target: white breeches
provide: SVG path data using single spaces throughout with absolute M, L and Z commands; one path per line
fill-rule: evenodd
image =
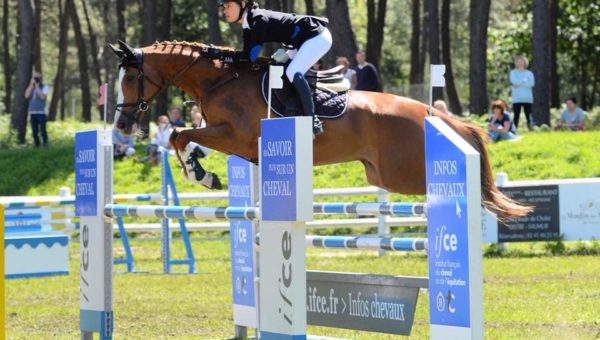
M 297 51 L 295 50 L 288 51 L 288 54 L 292 59 L 286 71 L 286 75 L 291 82 L 293 82 L 294 75 L 299 72 L 304 75 L 322 56 L 326 54 L 331 47 L 332 43 L 332 37 L 330 32 L 326 27 L 320 34 L 304 42 Z

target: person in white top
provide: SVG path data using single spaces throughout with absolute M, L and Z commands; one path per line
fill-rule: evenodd
M 158 162 L 158 155 L 164 152 L 170 152 L 171 154 L 175 153 L 169 143 L 169 138 L 174 128 L 169 124 L 169 117 L 166 115 L 159 116 L 157 121 L 158 125 L 158 128 L 153 137 L 150 144 L 147 148 L 147 157 L 144 158 L 144 161 L 149 160 L 155 166 Z

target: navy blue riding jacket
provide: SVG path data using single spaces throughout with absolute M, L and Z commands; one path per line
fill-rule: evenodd
M 247 9 L 247 15 L 246 19 L 250 29 L 243 29 L 243 37 L 244 47 L 240 57 L 248 59 L 255 63 L 264 42 L 276 42 L 281 43 L 287 48 L 298 48 L 306 41 L 320 34 L 328 26 L 328 19 L 320 17 L 292 14 L 279 12 L 256 8 Z

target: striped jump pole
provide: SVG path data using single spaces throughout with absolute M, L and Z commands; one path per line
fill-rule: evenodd
M 189 206 L 173 206 L 151 205 L 138 206 L 130 205 L 121 205 L 107 204 L 104 209 L 105 216 L 110 217 L 141 217 L 182 219 L 223 219 L 246 220 L 252 220 L 257 219 L 258 209 L 253 207 L 211 207 Z
M 356 237 L 352 236 L 326 236 L 306 235 L 306 247 L 323 248 L 352 249 L 373 250 L 400 251 L 408 252 L 413 251 L 423 251 L 427 249 L 428 244 L 428 240 L 424 238 L 398 238 L 376 237 L 360 236 Z
M 337 214 L 373 216 L 379 216 L 383 215 L 394 216 L 426 216 L 426 203 L 408 203 L 403 202 L 395 203 L 340 203 L 334 202 L 332 203 L 313 203 L 313 212 L 319 214 Z

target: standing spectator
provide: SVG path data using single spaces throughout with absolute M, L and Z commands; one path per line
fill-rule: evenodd
M 174 151 L 170 147 L 169 138 L 173 129 L 169 123 L 169 119 L 167 115 L 162 115 L 158 117 L 157 123 L 158 127 L 156 132 L 153 137 L 150 144 L 147 148 L 147 157 L 144 158 L 143 161 L 149 160 L 154 165 L 158 164 L 158 156 L 162 153 L 167 151 L 174 155 Z
M 359 51 L 356 55 L 357 67 L 356 71 L 356 75 L 357 81 L 356 90 L 371 91 L 375 92 L 379 91 L 380 87 L 380 83 L 378 73 L 374 65 L 366 61 L 366 53 L 363 51 Z
M 181 113 L 181 109 L 177 107 L 172 107 L 169 112 L 170 119 L 170 123 L 173 128 L 180 127 L 185 127 L 186 125 L 182 117 Z
M 583 130 L 584 128 L 585 113 L 581 108 L 577 106 L 576 97 L 571 97 L 565 100 L 565 109 L 561 113 L 559 120 L 555 127 L 556 130 L 567 129 L 578 131 Z
M 28 110 L 35 147 L 40 147 L 40 143 L 39 134 L 41 134 L 43 146 L 47 146 L 48 140 L 46 125 L 47 120 L 45 111 L 48 92 L 48 86 L 43 83 L 42 75 L 38 72 L 34 70 L 30 83 L 26 90 L 24 95 L 29 101 Z
M 497 100 L 492 103 L 491 109 L 492 113 L 488 124 L 488 135 L 490 139 L 494 142 L 501 140 L 511 140 L 516 139 L 515 130 L 514 125 L 510 116 L 506 111 L 505 103 L 501 100 Z
M 528 129 L 532 128 L 533 123 L 531 119 L 531 114 L 533 99 L 533 93 L 532 89 L 535 84 L 534 76 L 532 72 L 526 69 L 528 65 L 528 59 L 524 56 L 517 56 L 515 59 L 515 68 L 510 73 L 509 78 L 511 86 L 511 96 L 513 108 L 515 129 L 518 129 L 519 119 L 522 107 L 524 110 Z
M 192 108 L 190 113 L 192 121 L 192 128 L 201 128 L 205 126 L 203 119 L 202 113 L 200 111 L 197 105 L 194 105 Z
M 452 114 L 448 109 L 447 105 L 444 100 L 439 99 L 441 100 L 437 100 L 433 103 L 433 107 L 448 116 L 451 117 L 453 116 L 453 112 Z
M 134 140 L 133 135 L 124 136 L 117 128 L 113 128 L 112 133 L 112 140 L 114 148 L 113 153 L 115 159 L 121 159 L 125 157 L 128 157 L 135 154 L 134 144 Z
M 355 89 L 357 81 L 356 76 L 356 72 L 355 70 L 350 68 L 350 64 L 348 59 L 345 57 L 341 56 L 336 58 L 336 64 L 344 66 L 345 67 L 341 70 L 345 78 L 349 81 L 351 85 L 351 89 Z

